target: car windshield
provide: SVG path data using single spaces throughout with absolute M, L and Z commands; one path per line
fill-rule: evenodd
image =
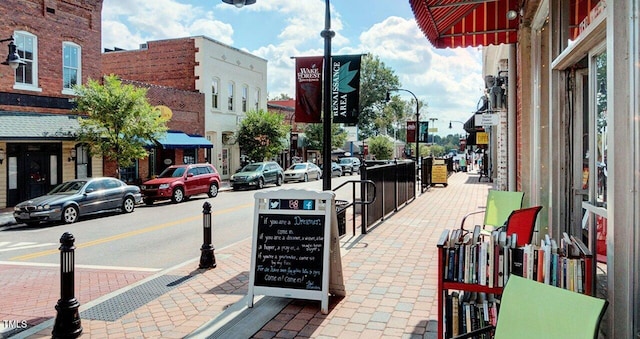
M 242 170 L 242 172 L 251 172 L 258 171 L 261 167 L 261 165 L 259 164 L 248 164 L 250 165 L 246 165 Z
M 344 159 L 340 159 L 340 163 L 345 164 L 347 164 L 351 162 L 351 160 L 347 158 L 342 158 Z
M 165 169 L 159 176 L 159 178 L 163 178 L 180 177 L 184 175 L 185 169 L 184 167 L 172 167 Z
M 71 182 L 66 182 L 61 184 L 57 186 L 48 193 L 50 194 L 73 194 L 79 192 L 79 191 L 86 183 L 86 181 L 69 181 Z
M 291 166 L 290 165 L 289 170 L 302 170 L 306 169 L 307 166 L 303 164 L 295 164 Z

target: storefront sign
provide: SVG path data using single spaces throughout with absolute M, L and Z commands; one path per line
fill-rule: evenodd
M 487 113 L 489 114 L 479 114 L 475 115 L 475 126 L 495 126 L 499 124 L 499 115 L 497 114 Z
M 489 142 L 489 138 L 488 133 L 484 132 L 477 132 L 476 135 L 476 144 L 479 145 L 488 145 Z

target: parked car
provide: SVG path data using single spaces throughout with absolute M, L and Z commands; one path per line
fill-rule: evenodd
M 255 187 L 259 189 L 263 188 L 265 184 L 273 183 L 280 187 L 284 181 L 284 171 L 277 162 L 257 162 L 255 163 L 251 163 L 243 167 L 241 170 L 230 177 L 230 183 L 234 190 L 236 190 L 242 187 Z
M 174 165 L 167 168 L 157 177 L 143 183 L 141 186 L 144 204 L 151 205 L 154 201 L 171 199 L 173 203 L 179 203 L 187 199 L 192 196 L 206 193 L 210 198 L 217 197 L 221 179 L 217 170 L 213 165 L 206 163 L 194 164 Z
M 293 181 L 302 181 L 307 182 L 310 178 L 318 180 L 321 178 L 322 172 L 320 168 L 316 165 L 307 161 L 302 163 L 297 163 L 292 165 L 284 171 L 284 182 Z
M 124 213 L 130 213 L 134 211 L 135 205 L 141 202 L 141 193 L 139 187 L 127 184 L 117 178 L 105 177 L 70 180 L 58 185 L 45 195 L 30 199 L 15 205 L 13 215 L 17 222 L 33 225 L 43 222 L 52 222 L 61 221 L 68 224 L 76 222 L 82 216 L 119 209 Z
M 342 169 L 343 174 L 349 173 L 350 175 L 356 173 L 356 174 L 360 174 L 360 164 L 361 164 L 360 160 L 356 157 L 344 157 L 339 159 L 339 164 L 342 168 Z
M 342 168 L 339 164 L 335 162 L 331 162 L 331 177 L 338 177 L 342 176 Z M 325 172 L 322 165 L 320 167 L 323 172 L 324 174 Z

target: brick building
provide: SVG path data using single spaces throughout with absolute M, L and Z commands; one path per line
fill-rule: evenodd
M 206 160 L 217 167 L 223 179 L 227 179 L 240 165 L 241 154 L 239 146 L 234 140 L 234 135 L 241 120 L 249 110 L 266 110 L 267 61 L 248 53 L 203 36 L 198 36 L 146 42 L 136 50 L 108 49 L 102 56 L 103 74 L 115 74 L 124 79 L 131 80 L 188 91 L 195 91 L 204 94 L 204 137 L 214 145 L 210 155 L 206 155 Z
M 72 87 L 78 83 L 85 83 L 89 77 L 96 79 L 102 76 L 100 51 L 102 0 L 1 0 L 0 5 L 2 16 L 0 23 L 0 39 L 13 38 L 19 55 L 23 63 L 16 70 L 0 64 L 0 208 L 12 206 L 21 201 L 47 192 L 57 184 L 76 177 L 103 175 L 102 159 L 96 157 L 90 158 L 85 148 L 75 142 L 74 133 L 78 126 L 77 115 L 73 112 Z M 0 50 L 8 51 L 7 42 L 2 42 Z

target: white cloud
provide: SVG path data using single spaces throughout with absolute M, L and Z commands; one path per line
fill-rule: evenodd
M 247 51 L 268 60 L 268 92 L 271 97 L 284 93 L 295 96 L 293 56 L 323 55 L 324 41 L 320 34 L 324 27 L 325 0 L 262 0 L 253 5 L 238 9 L 216 0 L 212 2 L 196 0 L 104 0 L 102 17 L 103 46 L 107 48 L 118 47 L 128 49 L 137 49 L 140 43 L 154 40 L 202 35 Z M 333 54 L 350 54 L 369 53 L 378 57 L 398 75 L 403 87 L 415 93 L 418 98 L 427 102 L 428 106 L 421 114 L 422 118 L 437 117 L 441 134 L 448 134 L 448 120 L 466 121 L 475 109 L 483 87 L 481 60 L 481 53 L 473 49 L 434 49 L 417 26 L 413 17 L 409 14 L 407 18 L 390 16 L 377 23 L 353 19 L 349 24 L 363 31 L 358 36 L 351 32 L 346 32 L 341 13 L 332 8 L 331 19 L 331 28 L 337 35 L 331 40 Z M 461 132 L 461 125 L 457 124 L 458 129 L 452 132 Z M 207 8 L 184 3 L 201 4 Z M 362 9 L 362 15 L 367 15 L 367 9 Z M 231 23 L 236 24 L 237 33 Z

